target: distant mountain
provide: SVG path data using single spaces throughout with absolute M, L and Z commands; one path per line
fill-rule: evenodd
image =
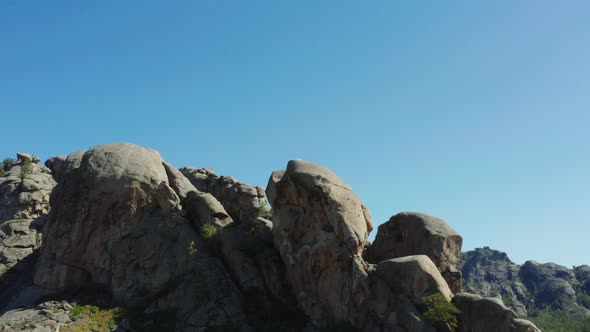
M 534 261 L 528 261 L 521 265 L 516 264 L 509 259 L 506 253 L 485 247 L 462 253 L 460 267 L 463 277 L 463 289 L 468 292 L 484 296 L 501 298 L 505 304 L 522 317 L 541 310 L 556 310 L 568 313 L 590 317 L 590 266 L 584 265 L 570 269 L 564 266 L 553 263 L 542 264 Z

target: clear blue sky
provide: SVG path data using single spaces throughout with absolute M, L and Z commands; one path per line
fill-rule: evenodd
M 111 142 L 128 141 L 159 150 L 165 159 L 178 166 L 212 167 L 220 174 L 231 175 L 251 184 L 265 185 L 272 170 L 285 168 L 287 160 L 301 158 L 327 166 L 349 183 L 369 208 L 377 225 L 399 211 L 420 211 L 446 219 L 464 238 L 464 250 L 487 245 L 505 251 L 518 263 L 527 259 L 571 265 L 590 264 L 590 4 L 586 1 L 304 1 L 158 1 L 27 1 L 6 0 L 0 1 L 0 156 L 14 156 L 17 151 L 27 151 L 45 158 Z

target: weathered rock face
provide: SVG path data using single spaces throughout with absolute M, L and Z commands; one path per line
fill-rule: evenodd
M 275 244 L 286 266 L 287 275 L 294 289 L 298 302 L 310 318 L 321 325 L 331 322 L 350 321 L 354 306 L 360 304 L 368 294 L 367 273 L 361 255 L 367 240 L 368 233 L 373 227 L 368 211 L 348 185 L 326 168 L 305 161 L 289 161 L 286 171 L 277 171 L 272 174 L 266 191 L 273 208 L 273 231 Z
M 180 169 L 187 177 L 177 171 L 172 170 L 165 162 L 169 177 L 176 179 L 171 181 L 174 189 L 181 192 L 188 191 L 182 188 L 193 188 L 187 202 L 196 197 L 193 184 L 199 186 L 200 190 L 210 196 L 214 203 L 210 202 L 197 206 L 211 206 L 217 204 L 222 208 L 227 209 L 233 218 L 241 218 L 239 223 L 230 227 L 221 229 L 219 233 L 220 249 L 227 267 L 242 292 L 251 296 L 247 301 L 256 301 L 258 305 L 269 306 L 271 302 L 278 302 L 290 308 L 296 307 L 291 288 L 285 277 L 285 273 L 279 256 L 273 245 L 272 221 L 262 218 L 254 218 L 259 212 L 259 208 L 265 205 L 265 196 L 261 188 L 251 186 L 236 180 L 231 177 L 218 177 L 209 169 L 196 170 L 189 167 Z M 193 215 L 193 208 L 188 207 L 189 216 Z M 190 178 L 192 183 L 186 180 Z M 213 196 L 217 197 L 218 201 Z
M 79 167 L 83 156 L 86 150 L 82 150 L 73 153 L 67 156 L 58 156 L 52 157 L 46 160 L 45 164 L 51 171 L 56 181 L 59 181 L 63 175 L 68 173 L 70 171 Z
M 264 188 L 258 186 L 254 187 L 239 181 L 232 177 L 228 176 L 217 176 L 214 171 L 208 168 L 196 169 L 192 167 L 185 167 L 180 169 L 183 175 L 190 180 L 197 190 L 212 194 L 215 198 L 221 202 L 225 209 L 236 222 L 246 221 L 258 213 L 258 209 L 266 204 Z
M 528 260 L 524 265 L 520 266 L 512 262 L 506 254 L 486 247 L 463 253 L 462 270 L 465 290 L 479 295 L 501 298 L 505 304 L 521 316 L 527 315 L 528 311 L 548 307 L 559 310 L 586 315 L 590 315 L 589 309 L 590 305 L 590 273 L 585 275 L 584 271 L 590 272 L 590 268 L 586 266 L 580 266 L 574 270 L 552 263 L 543 264 Z
M 44 221 L 41 219 L 20 219 L 3 222 L 0 226 L 0 276 L 4 273 L 31 254 L 41 246 L 41 233 Z
M 51 192 L 56 184 L 51 175 L 49 169 L 36 164 L 30 165 L 30 173 L 25 171 L 21 172 L 22 166 L 22 161 L 13 165 L 4 176 L 0 178 L 0 276 L 14 268 L 15 274 L 25 269 L 24 260 L 41 246 L 41 234 L 49 208 L 49 197 Z M 5 278 L 0 278 L 0 288 L 4 288 Z M 21 153 L 21 158 L 33 158 Z M 16 266 L 18 262 L 24 263 Z M 31 259 L 25 262 L 30 263 Z
M 376 265 L 376 274 L 387 283 L 395 293 L 408 295 L 416 299 L 429 295 L 435 292 L 440 292 L 446 299 L 450 301 L 453 295 L 436 267 L 429 257 L 424 255 L 418 255 L 414 256 L 409 256 L 382 261 Z
M 479 248 L 463 254 L 463 260 L 461 269 L 463 277 L 463 289 L 467 292 L 480 295 L 487 297 L 498 297 L 502 299 L 505 304 L 513 310 L 520 316 L 527 316 L 527 311 L 526 307 L 530 295 L 527 289 L 520 279 L 519 274 L 520 266 L 512 262 L 505 253 L 487 248 Z
M 32 164 L 30 174 L 21 174 L 21 164 L 17 163 L 11 167 L 3 177 L 0 177 L 0 223 L 8 220 L 23 219 L 35 219 L 43 217 L 47 215 L 49 211 L 49 199 L 52 191 L 56 184 L 49 169 L 36 164 Z
M 71 321 L 69 314 L 72 308 L 70 304 L 63 302 L 50 301 L 39 304 L 35 308 L 11 310 L 0 317 L 0 331 L 19 331 L 42 332 L 50 332 L 59 331 L 63 326 Z
M 481 296 L 465 293 L 459 293 L 453 298 L 453 302 L 461 312 L 459 324 L 457 331 L 462 332 L 470 332 L 474 331 L 483 332 L 540 332 L 540 330 L 532 323 L 526 320 L 521 319 L 511 310 L 504 306 L 500 300 L 495 298 L 482 298 Z
M 377 235 L 374 241 L 367 251 L 367 258 L 372 264 L 387 259 L 412 255 L 427 255 L 434 262 L 454 293 L 461 292 L 461 275 L 457 268 L 461 258 L 462 237 L 456 232 L 444 221 L 438 218 L 424 214 L 411 212 L 404 212 L 391 217 L 389 221 L 379 226 Z
M 590 316 L 590 311 L 579 304 L 577 300 L 576 292 L 574 288 L 580 284 L 576 277 L 574 271 L 560 265 L 553 263 L 547 263 L 543 264 L 533 261 L 528 261 L 520 268 L 520 277 L 523 282 L 532 293 L 536 294 L 534 302 L 536 306 L 542 308 L 549 305 L 556 309 L 585 314 Z
M 245 317 L 241 309 L 241 295 L 225 269 L 221 260 L 207 255 L 204 242 L 195 228 L 205 224 L 228 225 L 232 220 L 219 204 L 205 205 L 215 199 L 210 195 L 199 192 L 173 175 L 170 166 L 166 167 L 158 152 L 129 144 L 110 144 L 92 148 L 84 153 L 78 167 L 63 173 L 51 199 L 53 206 L 48 223 L 41 255 L 35 271 L 35 284 L 45 288 L 60 290 L 95 284 L 102 284 L 112 291 L 115 299 L 132 306 L 152 304 L 152 310 L 178 310 L 177 317 L 186 328 L 216 325 L 228 322 L 240 325 Z M 196 252 L 187 250 L 192 243 Z M 192 212 L 185 215 L 185 207 Z

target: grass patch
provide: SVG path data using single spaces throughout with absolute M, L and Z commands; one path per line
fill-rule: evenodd
M 71 332 L 85 332 L 89 331 L 104 332 L 110 331 L 121 320 L 127 316 L 127 309 L 120 307 L 108 308 L 102 309 L 94 305 L 82 305 L 84 306 L 75 305 L 70 312 L 70 316 L 73 321 L 62 331 Z

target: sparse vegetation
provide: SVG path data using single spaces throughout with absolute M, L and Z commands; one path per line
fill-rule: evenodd
M 127 310 L 120 307 L 109 308 L 101 310 L 98 306 L 92 305 L 75 305 L 70 312 L 70 316 L 73 322 L 63 329 L 68 332 L 82 332 L 91 331 L 104 332 L 109 331 L 121 320 L 127 315 Z
M 265 204 L 261 205 L 260 205 L 255 214 L 253 219 L 262 218 L 268 219 L 272 219 L 272 208 L 270 208 Z
M 5 170 L 3 165 L 0 165 L 0 177 L 4 176 L 5 174 Z
M 201 236 L 206 242 L 215 238 L 217 234 L 217 228 L 212 224 L 206 224 L 201 227 Z
M 422 298 L 422 301 L 428 309 L 423 313 L 424 317 L 434 325 L 445 327 L 450 331 L 454 331 L 458 325 L 457 315 L 459 315 L 460 311 L 440 293 L 435 293 L 435 294 L 428 296 Z
M 197 252 L 196 243 L 193 239 L 189 245 L 188 247 L 188 251 L 190 255 L 195 255 Z
M 5 171 L 11 170 L 10 169 L 14 164 L 14 160 L 10 158 L 5 158 L 2 163 L 2 166 Z
M 20 175 L 20 179 L 23 180 L 27 177 L 32 173 L 32 168 L 33 168 L 31 159 L 24 157 L 21 162 Z
M 211 254 L 218 255 L 220 254 L 221 248 L 220 242 L 218 236 L 218 230 L 216 226 L 212 224 L 206 224 L 201 227 L 200 232 L 203 239 L 206 245 L 208 250 Z
M 580 332 L 590 332 L 590 317 L 586 317 L 580 314 L 575 314 L 559 310 L 555 310 L 548 308 L 541 310 L 537 310 L 529 312 L 529 316 L 526 318 L 531 321 L 544 332 L 569 332 L 573 331 Z

